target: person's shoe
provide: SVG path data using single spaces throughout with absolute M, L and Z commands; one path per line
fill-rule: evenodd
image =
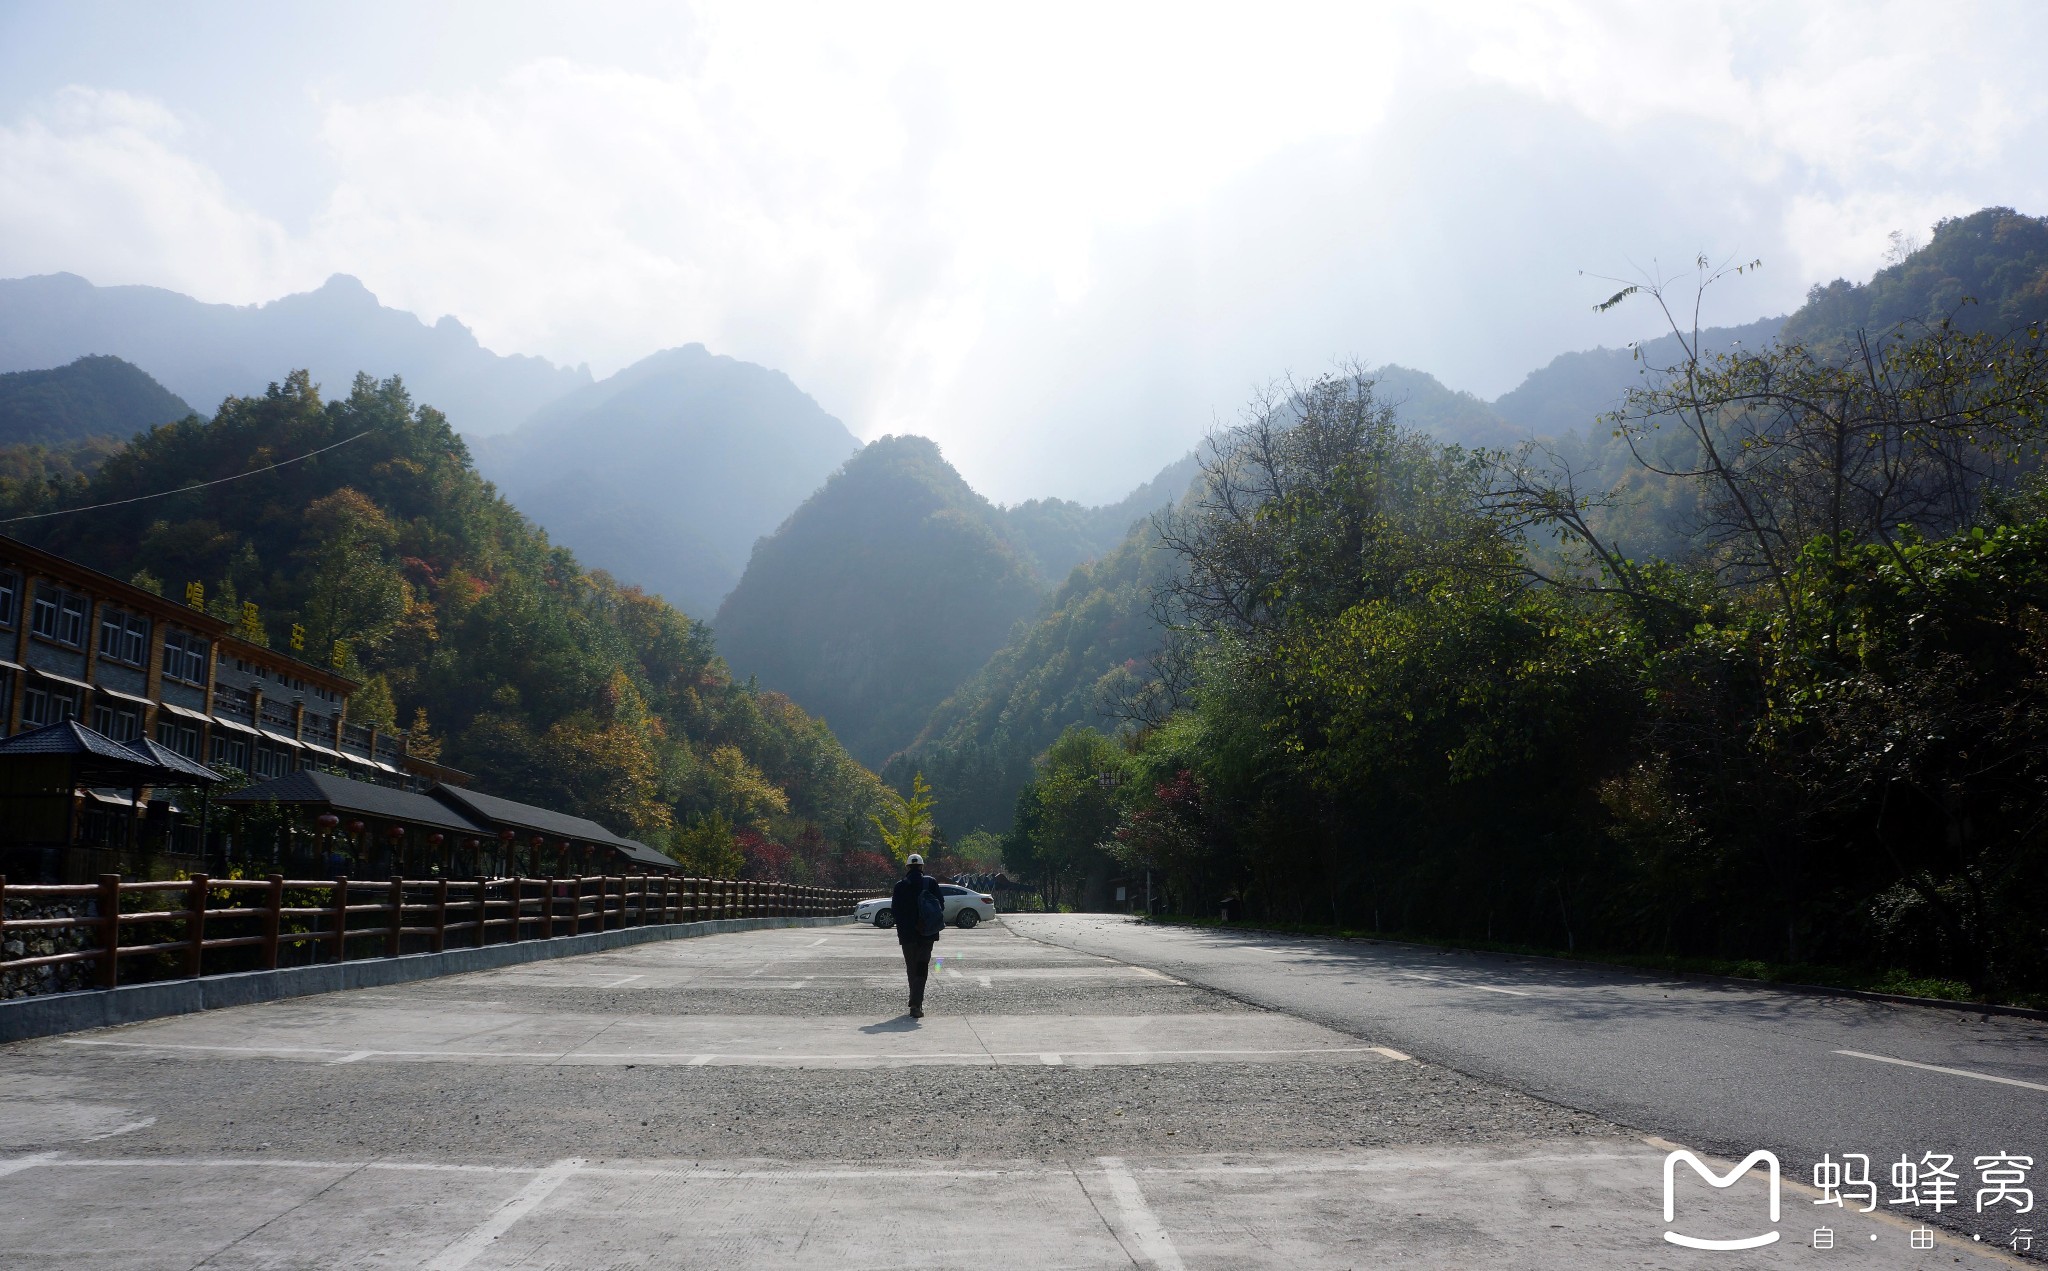
M 922 1018 L 924 1014 L 921 1005 L 912 1005 L 909 1012 L 912 1018 Z

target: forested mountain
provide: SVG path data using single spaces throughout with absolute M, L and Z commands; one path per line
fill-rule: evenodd
M 280 646 L 297 639 L 306 658 L 336 662 L 368 682 L 351 713 L 409 727 L 420 745 L 441 744 L 441 760 L 474 773 L 478 787 L 582 815 L 672 849 L 703 868 L 737 868 L 736 842 L 774 845 L 803 876 L 824 877 L 862 847 L 863 823 L 881 788 L 819 722 L 779 695 L 736 683 L 716 654 L 709 629 L 640 591 L 585 569 L 487 486 L 443 414 L 415 404 L 399 381 L 357 377 L 348 396 L 324 401 L 304 371 L 258 395 L 229 399 L 211 422 L 194 417 L 157 428 L 110 456 L 91 479 L 58 487 L 65 507 L 106 503 L 252 472 L 242 480 L 25 525 L 21 536 L 110 573 L 178 595 L 198 582 L 209 610 L 240 620 L 248 603 L 255 637 Z M 260 468 L 340 443 L 337 448 L 272 472 Z
M 0 372 L 58 367 L 86 355 L 111 354 L 141 368 L 174 394 L 209 414 L 228 395 L 259 395 L 282 367 L 309 367 L 316 383 L 343 387 L 361 367 L 387 368 L 442 411 L 467 436 L 510 429 L 539 407 L 591 382 L 587 368 L 561 368 L 534 356 L 501 356 L 481 347 L 472 333 L 452 316 L 429 326 L 410 313 L 384 307 L 358 280 L 338 273 L 317 289 L 253 306 L 212 305 L 166 289 L 138 286 L 100 287 L 70 273 L 0 280 Z
M 127 439 L 158 424 L 174 421 L 193 413 L 190 407 L 140 369 L 114 356 L 86 356 L 57 368 L 0 373 L 0 446 L 33 445 L 60 447 L 94 439 Z
M 1384 400 L 1398 408 L 1405 422 L 1447 443 L 1473 448 L 1505 449 L 1527 440 L 1531 434 L 1502 415 L 1494 405 L 1465 392 L 1450 389 L 1428 373 L 1390 363 L 1371 372 Z
M 781 373 L 719 355 L 695 344 L 658 353 L 543 408 L 516 432 L 479 443 L 479 464 L 527 514 L 584 559 L 695 614 L 711 614 L 739 579 L 755 540 L 774 529 L 860 445 L 850 431 Z
M 1098 560 L 1077 567 L 1051 597 L 1047 613 L 1022 630 L 933 711 L 916 741 L 882 771 L 886 783 L 907 789 L 913 772 L 922 771 L 939 797 L 933 817 L 953 842 L 974 830 L 1008 830 L 1017 792 L 1031 779 L 1033 762 L 1063 731 L 1077 724 L 1109 724 L 1108 711 L 1139 686 L 1162 639 L 1151 612 L 1152 595 L 1175 562 L 1161 547 L 1149 519 L 1132 527 L 1119 547 Z
M 937 709 L 914 743 L 883 771 L 899 787 L 913 770 L 923 770 L 939 795 L 937 817 L 949 835 L 1010 826 L 1015 794 L 1029 778 L 1030 763 L 1068 727 L 1115 728 L 1102 706 L 1126 688 L 1126 676 L 1142 674 L 1164 636 L 1149 619 L 1149 604 L 1171 563 L 1148 523 L 1132 533 L 1114 553 L 1077 572 L 1054 594 L 1047 614 L 1008 644 Z M 1683 357 L 1677 336 L 1667 336 L 1636 348 L 1598 349 L 1559 356 L 1492 404 L 1448 389 L 1426 373 L 1389 365 L 1371 371 L 1375 398 L 1405 427 L 1466 447 L 1510 448 L 1522 439 L 1540 436 L 1585 473 L 1584 492 L 1613 491 L 1614 506 L 1594 510 L 1591 523 L 1631 557 L 1685 562 L 1698 554 L 1702 487 L 1696 482 L 1662 476 L 1644 467 L 1599 415 L 1622 406 L 1628 392 Z M 1939 315 L 1957 306 L 1961 278 L 1993 288 L 1964 312 L 2026 317 L 2048 292 L 2048 234 L 2042 221 L 1995 209 L 1942 223 L 1928 246 L 1865 284 L 1816 287 L 1796 315 L 1701 332 L 1706 354 L 1768 350 L 1783 329 L 1839 339 L 1855 314 L 1881 313 L 1887 323 Z M 1690 461 L 1682 429 L 1638 434 L 1644 453 L 1675 467 Z M 1194 474 L 1192 457 L 1176 473 L 1180 495 Z
M 1680 353 L 1677 337 L 1666 335 L 1635 347 L 1599 348 L 1559 355 L 1543 367 L 1529 373 L 1517 387 L 1491 403 L 1495 412 L 1523 437 L 1562 438 L 1595 427 L 1598 416 L 1618 408 L 1629 390 L 1640 385 L 1645 367 L 1674 365 Z M 1701 347 L 1712 354 L 1736 348 L 1760 348 L 1776 338 L 1786 319 L 1767 318 L 1739 326 L 1703 329 Z
M 1808 342 L 1828 341 L 1858 329 L 1871 331 L 1951 320 L 1959 330 L 2003 332 L 2048 318 L 2048 218 L 2027 216 L 2003 206 L 1939 221 L 1929 242 L 1860 285 L 1840 279 L 1810 289 L 1804 306 L 1784 325 L 1787 338 Z
M 1027 553 L 1012 537 L 1001 512 L 970 488 L 928 439 L 885 436 L 860 451 L 755 549 L 744 576 L 719 610 L 715 623 L 720 644 L 736 671 L 784 693 L 825 719 L 855 756 L 876 766 L 917 735 L 933 709 L 1003 644 L 1014 624 L 1036 613 L 1042 593 Z
M 1176 501 L 1199 469 L 1195 454 L 1178 459 L 1117 503 L 1091 507 L 1060 499 L 1032 500 L 1003 509 L 1002 516 L 1013 538 L 1028 551 L 1043 583 L 1056 584 L 1077 566 L 1106 555 L 1122 544 L 1134 524 Z

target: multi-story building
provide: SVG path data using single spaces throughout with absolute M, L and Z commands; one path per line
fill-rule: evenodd
M 73 717 L 119 742 L 147 735 L 180 754 L 218 768 L 231 766 L 261 780 L 312 767 L 417 792 L 438 783 L 466 784 L 466 774 L 408 754 L 405 735 L 348 718 L 348 703 L 359 684 L 327 668 L 239 637 L 231 623 L 16 540 L 0 537 L 0 736 Z

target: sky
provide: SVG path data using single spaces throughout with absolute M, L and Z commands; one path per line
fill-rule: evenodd
M 221 303 L 259 303 L 348 272 L 391 306 L 466 323 L 487 347 L 611 372 L 659 349 L 691 342 L 784 371 L 860 436 L 924 433 L 990 498 L 1114 499 L 1194 444 L 1276 377 L 1397 361 L 1489 399 L 1559 353 L 1658 333 L 1650 307 L 1592 312 L 1620 278 L 1686 277 L 1696 256 L 1765 264 L 1709 292 L 1709 323 L 1788 313 L 1814 282 L 1873 273 L 1897 230 L 1924 240 L 1935 220 L 1997 203 L 2048 214 L 2047 6 L 2026 3 L 1117 5 L 441 4 L 37 4 L 0 0 L 0 278 L 68 270 L 101 284 L 150 283 Z

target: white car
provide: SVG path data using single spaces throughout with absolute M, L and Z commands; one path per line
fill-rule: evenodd
M 940 884 L 939 889 L 945 901 L 945 918 L 947 925 L 967 929 L 995 918 L 994 896 L 951 884 Z M 883 896 L 863 901 L 855 907 L 854 915 L 857 921 L 866 922 L 885 930 L 895 925 L 891 896 Z

